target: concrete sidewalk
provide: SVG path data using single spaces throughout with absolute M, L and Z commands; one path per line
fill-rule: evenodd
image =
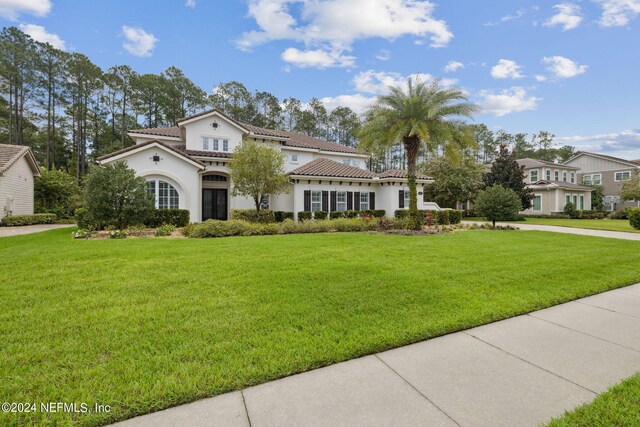
M 640 369 L 640 283 L 517 317 L 296 375 L 235 392 L 150 414 L 116 424 L 122 427 L 187 425 L 192 426 L 416 426 L 535 426 L 593 399 L 597 395 Z
M 522 230 L 528 230 L 545 231 L 562 233 L 591 236 L 629 240 L 635 240 L 640 241 L 640 233 L 624 232 L 601 230 L 585 229 L 559 226 L 539 225 L 504 222 L 497 222 L 496 225 L 503 226 L 510 226 Z M 490 223 L 488 222 L 464 221 L 462 223 L 480 225 Z
M 19 235 L 36 233 L 55 229 L 75 227 L 75 224 L 37 224 L 39 225 L 20 226 L 0 227 L 0 237 L 5 237 Z

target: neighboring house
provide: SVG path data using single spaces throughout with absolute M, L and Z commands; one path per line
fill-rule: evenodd
M 570 202 L 579 210 L 591 209 L 591 187 L 578 184 L 578 168 L 571 166 L 534 159 L 525 158 L 517 160 L 520 165 L 524 166 L 526 185 L 532 189 L 535 197 L 532 201 L 533 206 L 529 209 L 522 211 L 523 214 L 531 214 L 548 215 L 555 213 L 563 212 L 566 204 Z
M 123 160 L 148 182 L 149 190 L 156 195 L 156 207 L 189 209 L 192 223 L 211 219 L 229 219 L 230 209 L 251 209 L 255 207 L 252 199 L 245 197 L 230 197 L 231 184 L 228 168 L 234 150 L 246 137 L 279 150 L 286 155 L 285 168 L 291 184 L 285 193 L 263 199 L 263 207 L 278 211 L 294 212 L 296 216 L 299 211 L 332 211 L 384 209 L 389 217 L 396 209 L 408 208 L 408 189 L 405 171 L 391 170 L 381 173 L 373 173 L 366 169 L 367 155 L 355 149 L 294 132 L 266 129 L 238 122 L 214 109 L 178 120 L 176 127 L 131 130 L 128 134 L 136 141 L 135 145 L 99 158 L 101 164 Z M 424 175 L 418 175 L 418 192 L 422 194 L 422 188 L 433 180 Z M 424 202 L 419 196 L 418 209 L 433 208 L 433 204 Z
M 13 215 L 30 214 L 34 214 L 34 177 L 40 176 L 39 168 L 32 152 L 28 147 L 16 145 L 0 144 L 0 218 Z
M 638 206 L 639 201 L 621 201 L 620 196 L 621 189 L 624 181 L 631 178 L 636 170 L 640 168 L 640 160 L 627 160 L 611 156 L 596 153 L 584 152 L 579 153 L 562 164 L 569 166 L 579 168 L 578 182 L 584 184 L 595 184 L 603 186 L 605 198 L 605 208 L 610 211 L 621 208 L 632 206 Z

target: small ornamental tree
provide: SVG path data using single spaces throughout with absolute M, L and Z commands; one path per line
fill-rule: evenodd
M 605 195 L 604 194 L 604 188 L 602 185 L 598 185 L 594 184 L 595 185 L 591 185 L 592 190 L 591 193 L 592 206 L 591 207 L 592 210 L 601 211 L 605 211 L 604 199 Z
M 80 189 L 73 176 L 63 171 L 57 170 L 48 170 L 45 168 L 40 168 L 41 176 L 36 178 L 34 184 L 34 209 L 36 213 L 55 213 L 58 218 L 65 218 L 72 217 L 76 208 L 81 205 Z
M 98 228 L 106 226 L 115 226 L 120 230 L 132 225 L 144 223 L 153 212 L 155 201 L 153 195 L 147 191 L 145 179 L 136 176 L 134 170 L 130 169 L 124 162 L 117 162 L 102 166 L 94 166 L 87 176 L 84 196 L 86 213 L 93 224 Z
M 524 167 L 519 165 L 516 160 L 515 151 L 510 152 L 505 144 L 501 144 L 498 155 L 493 163 L 489 172 L 485 175 L 484 180 L 485 188 L 496 185 L 500 185 L 505 188 L 515 191 L 518 195 L 521 201 L 522 209 L 528 209 L 532 207 L 532 202 L 534 195 L 531 189 L 526 187 Z
M 284 163 L 285 156 L 282 152 L 246 138 L 234 151 L 233 158 L 228 167 L 233 185 L 231 191 L 233 196 L 242 196 L 251 197 L 254 201 L 258 218 L 260 213 L 260 203 L 263 196 L 280 194 L 285 191 L 288 185 L 288 179 L 285 174 Z
M 476 209 L 480 215 L 491 221 L 494 228 L 496 221 L 514 220 L 517 216 L 518 212 L 522 210 L 522 206 L 520 198 L 517 193 L 510 189 L 505 188 L 500 185 L 494 185 L 482 191 L 478 195 L 476 199 Z
M 636 170 L 634 175 L 630 180 L 624 181 L 622 187 L 621 191 L 620 196 L 623 200 L 633 200 L 640 201 L 640 170 Z

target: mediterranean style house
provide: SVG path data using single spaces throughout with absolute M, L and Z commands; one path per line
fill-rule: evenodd
M 4 144 L 0 144 L 0 219 L 6 216 L 26 214 L 34 214 L 34 178 L 41 175 L 35 158 L 32 152 L 28 147 L 24 146 Z
M 640 201 L 621 201 L 620 194 L 623 182 L 633 177 L 636 170 L 640 169 L 640 160 L 627 160 L 620 158 L 596 153 L 584 152 L 580 152 L 565 162 L 564 165 L 574 167 L 579 169 L 578 178 L 578 182 L 585 184 L 593 184 L 602 185 L 605 196 L 604 200 L 606 209 L 610 211 L 627 207 L 640 207 Z
M 547 215 L 563 212 L 566 204 L 570 202 L 579 210 L 591 209 L 591 188 L 587 186 L 578 184 L 579 167 L 526 158 L 517 160 L 520 165 L 524 166 L 525 176 L 527 187 L 532 189 L 535 197 L 532 201 L 532 207 L 521 212 L 522 214 Z
M 197 222 L 212 219 L 229 219 L 231 209 L 254 209 L 254 201 L 246 197 L 232 197 L 229 192 L 233 184 L 230 180 L 228 165 L 235 149 L 246 137 L 280 151 L 286 156 L 285 167 L 289 180 L 289 188 L 285 193 L 263 198 L 263 207 L 278 211 L 294 212 L 295 218 L 300 211 L 334 211 L 383 209 L 391 217 L 395 210 L 408 207 L 408 190 L 406 172 L 401 170 L 389 170 L 377 174 L 366 169 L 367 155 L 352 148 L 293 132 L 261 128 L 236 121 L 217 110 L 212 109 L 177 121 L 174 127 L 129 130 L 128 135 L 135 140 L 135 145 L 98 158 L 100 164 L 124 160 L 137 174 L 147 180 L 149 190 L 155 194 L 157 208 L 184 208 L 190 211 L 190 221 Z M 433 182 L 428 176 L 419 175 L 417 180 L 419 195 L 424 185 Z M 438 209 L 437 204 L 425 202 L 419 196 L 418 209 Z

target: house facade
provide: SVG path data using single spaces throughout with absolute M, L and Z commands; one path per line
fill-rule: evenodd
M 579 184 L 579 168 L 574 166 L 553 163 L 535 159 L 526 158 L 517 160 L 519 164 L 524 167 L 526 185 L 535 193 L 532 202 L 532 207 L 521 212 L 522 214 L 535 215 L 546 215 L 563 212 L 566 204 L 571 203 L 579 210 L 591 210 L 591 187 Z
M 34 178 L 41 175 L 35 158 L 32 152 L 28 147 L 24 146 L 4 144 L 0 144 L 0 219 L 6 216 L 28 214 L 34 214 Z
M 581 152 L 576 155 L 565 162 L 564 165 L 578 168 L 578 182 L 582 184 L 594 184 L 603 186 L 605 198 L 605 209 L 609 211 L 627 207 L 640 207 L 640 201 L 623 201 L 620 197 L 623 182 L 633 177 L 635 172 L 640 168 L 640 160 L 627 160 L 611 156 L 595 153 Z
M 188 209 L 192 223 L 211 219 L 228 220 L 231 209 L 251 209 L 255 207 L 253 200 L 247 197 L 234 197 L 229 193 L 233 185 L 227 168 L 235 149 L 245 137 L 280 151 L 285 155 L 285 167 L 289 180 L 289 187 L 285 193 L 264 197 L 261 207 L 279 211 L 293 212 L 295 217 L 299 211 L 332 211 L 383 209 L 392 217 L 394 210 L 408 208 L 408 188 L 405 170 L 390 170 L 377 174 L 366 169 L 367 155 L 352 148 L 293 132 L 268 129 L 238 122 L 214 109 L 179 120 L 174 127 L 130 130 L 128 134 L 134 139 L 135 145 L 99 158 L 99 163 L 106 164 L 117 161 L 124 161 L 140 176 L 146 178 L 148 189 L 156 196 L 156 207 Z M 417 180 L 419 196 L 418 209 L 435 209 L 438 205 L 422 201 L 423 186 L 433 181 L 427 176 L 419 175 Z

